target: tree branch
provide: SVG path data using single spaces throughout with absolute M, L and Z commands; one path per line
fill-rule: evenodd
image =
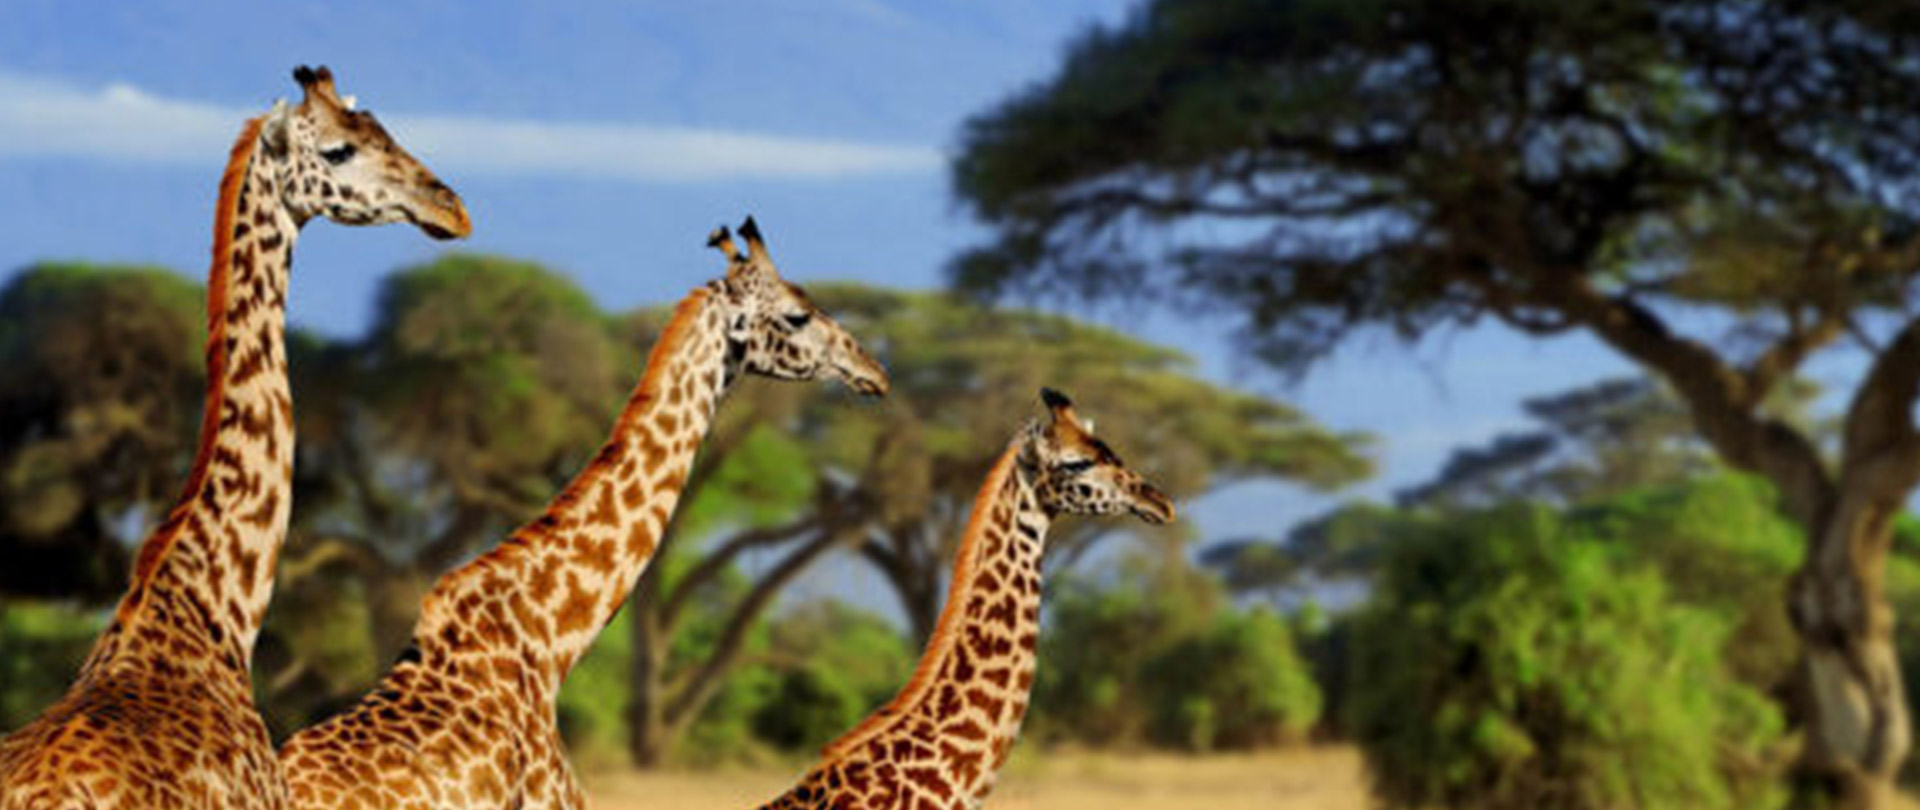
M 781 590 L 827 551 L 859 537 L 857 532 L 849 531 L 846 526 L 822 531 L 813 539 L 790 554 L 757 583 L 737 607 L 704 664 L 674 680 L 669 692 L 678 696 L 665 713 L 669 727 L 676 732 L 698 714 L 724 683 L 724 679 L 734 665 L 751 629 Z
M 1811 353 L 1829 344 L 1845 333 L 1848 321 L 1844 313 L 1823 307 L 1819 320 L 1808 326 L 1795 325 L 1783 336 L 1759 355 L 1745 372 L 1747 389 L 1757 398 L 1764 398 L 1781 379 L 1795 372 Z
M 387 574 L 387 567 L 379 557 L 370 551 L 370 545 L 366 540 L 357 538 L 349 539 L 342 535 L 324 536 L 302 545 L 311 546 L 311 550 L 297 558 L 289 559 L 284 557 L 276 577 L 282 588 L 290 587 L 337 561 L 345 561 L 370 579 Z
M 725 571 L 739 555 L 749 550 L 777 544 L 820 527 L 826 520 L 822 514 L 816 512 L 798 520 L 781 525 L 741 531 L 732 536 L 685 573 L 658 609 L 661 626 L 671 628 L 676 624 L 679 616 L 699 588 Z
M 1658 315 L 1630 298 L 1605 296 L 1592 289 L 1584 277 L 1567 272 L 1533 285 L 1531 292 L 1541 303 L 1562 309 L 1618 351 L 1664 376 L 1689 406 L 1701 434 L 1731 466 L 1764 474 L 1780 489 L 1790 511 L 1808 528 L 1816 525 L 1822 505 L 1830 500 L 1834 484 L 1811 441 L 1790 427 L 1757 412 L 1765 391 L 1755 391 L 1748 375 L 1730 366 L 1706 346 L 1674 333 Z
M 1898 332 L 1875 359 L 1849 407 L 1844 430 L 1843 472 L 1850 487 L 1875 485 L 1896 488 L 1888 490 L 1897 498 L 1903 497 L 1920 475 L 1920 433 L 1913 422 L 1913 409 L 1920 392 L 1920 319 L 1913 319 Z M 1856 470 L 1871 466 L 1876 472 L 1886 467 L 1889 475 L 1856 475 Z

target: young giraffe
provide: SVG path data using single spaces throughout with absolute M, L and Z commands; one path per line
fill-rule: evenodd
M 764 806 L 762 810 L 954 810 L 977 808 L 984 802 L 1018 734 L 1035 674 L 1044 537 L 1053 519 L 1060 514 L 1114 514 L 1129 511 L 1153 524 L 1169 523 L 1176 513 L 1170 500 L 1133 471 L 1075 415 L 1071 401 L 1054 390 L 1041 389 L 1051 419 L 1024 427 L 995 464 L 978 494 L 956 557 L 948 600 L 910 683 L 891 701 L 823 751 L 822 760 L 791 790 Z
M 328 69 L 294 71 L 306 97 L 297 108 L 280 101 L 267 114 L 244 125 L 220 184 L 208 287 L 207 389 L 198 449 L 185 488 L 163 523 L 141 544 L 126 593 L 64 698 L 0 743 L 0 810 L 72 810 L 110 808 L 278 808 L 286 805 L 285 785 L 265 728 L 251 698 L 250 655 L 266 607 L 289 513 L 294 434 L 282 333 L 292 248 L 299 228 L 317 215 L 352 225 L 410 221 L 436 237 L 465 236 L 471 227 L 461 200 L 395 143 L 374 119 L 337 95 Z
M 650 354 L 645 371 L 602 449 L 537 518 L 473 562 L 441 578 L 426 600 L 410 646 L 376 688 L 353 709 L 290 738 L 280 752 L 296 808 L 580 808 L 585 799 L 569 768 L 556 722 L 557 694 L 569 670 L 626 601 L 668 521 L 720 400 L 741 371 L 790 380 L 836 377 L 861 394 L 884 395 L 889 385 L 883 368 L 797 287 L 780 278 L 750 217 L 740 228 L 750 253 L 740 257 L 724 227 L 708 240 L 730 257 L 726 276 L 694 290 L 681 302 Z

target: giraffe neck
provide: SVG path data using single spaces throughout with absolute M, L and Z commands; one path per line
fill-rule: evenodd
M 514 680 L 531 677 L 549 699 L 557 693 L 560 682 L 628 598 L 676 507 L 695 455 L 732 377 L 718 290 L 703 286 L 683 299 L 649 355 L 646 369 L 599 453 L 551 502 L 542 515 L 515 531 L 508 540 L 440 580 L 427 599 L 414 638 L 415 650 L 428 662 L 487 656 L 527 662 L 531 650 L 532 671 L 511 671 Z
M 260 120 L 250 121 L 235 145 L 220 188 L 208 285 L 207 386 L 198 446 L 188 481 L 164 522 L 140 545 L 130 587 L 89 659 L 89 667 L 124 658 L 135 647 L 163 644 L 170 667 L 205 660 L 245 674 L 272 588 L 275 565 L 289 518 L 294 435 L 283 333 L 286 295 L 298 223 L 280 202 L 279 166 L 258 148 Z
M 782 799 L 792 799 L 805 790 L 814 798 L 844 790 L 871 792 L 903 791 L 923 793 L 924 807 L 975 806 L 985 799 L 1020 730 L 1036 670 L 1044 536 L 1052 519 L 1039 504 L 1030 476 L 1019 463 L 1020 442 L 1016 441 L 997 462 L 978 495 L 957 555 L 947 601 L 934 632 L 911 680 L 895 699 L 824 750 L 823 761 L 809 781 Z M 903 801 L 870 806 L 911 806 Z

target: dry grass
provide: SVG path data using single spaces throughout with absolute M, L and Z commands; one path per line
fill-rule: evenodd
M 1121 756 L 1090 754 L 1016 756 L 987 806 L 1000 810 L 1171 810 L 1201 807 L 1218 810 L 1362 810 L 1368 806 L 1360 757 L 1348 748 L 1324 748 L 1251 756 L 1180 757 L 1164 755 Z M 587 780 L 596 810 L 739 810 L 755 807 L 791 786 L 801 773 L 798 766 L 790 771 L 723 771 L 597 774 Z
M 1324 747 L 1248 756 L 1181 757 L 1165 755 L 1052 754 L 1044 752 L 1017 754 L 987 806 L 993 810 L 1253 810 L 1362 810 L 1370 807 L 1363 766 L 1357 752 L 1345 747 Z M 802 765 L 789 769 L 594 773 L 587 780 L 595 810 L 749 810 L 783 792 L 801 775 Z M 1920 799 L 1905 795 L 1896 802 L 1896 810 L 1920 810 Z

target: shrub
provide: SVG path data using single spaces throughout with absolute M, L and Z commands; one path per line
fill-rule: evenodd
M 770 656 L 786 665 L 776 667 L 771 695 L 753 716 L 753 728 L 761 740 L 785 750 L 811 752 L 847 731 L 901 688 L 910 676 L 915 658 L 899 630 L 877 615 L 834 600 L 824 600 L 795 608 L 770 625 Z
M 1312 680 L 1284 621 L 1266 609 L 1255 609 L 1248 612 L 1223 611 L 1205 632 L 1180 640 L 1144 665 L 1144 693 L 1152 714 L 1152 738 L 1156 743 L 1198 751 L 1252 748 L 1300 739 L 1320 714 L 1321 692 Z
M 867 708 L 861 696 L 845 679 L 837 676 L 827 667 L 813 662 L 777 672 L 770 698 L 753 717 L 752 728 L 760 739 L 779 748 L 794 751 L 816 748 L 851 728 L 861 720 Z
M 1781 720 L 1758 691 L 1732 677 L 1720 656 L 1732 622 L 1713 611 L 1676 603 L 1658 572 L 1620 565 L 1618 545 L 1577 540 L 1558 516 L 1539 508 L 1515 507 L 1431 519 L 1407 528 L 1389 552 L 1374 598 L 1355 623 L 1347 717 L 1376 777 L 1378 794 L 1392 806 L 1506 808 L 1756 808 L 1779 804 L 1775 780 L 1754 777 L 1781 735 Z
M 1143 743 L 1200 751 L 1257 747 L 1300 738 L 1318 716 L 1322 700 L 1285 620 L 1264 608 L 1241 612 L 1227 603 L 1217 580 L 1194 570 L 1135 563 L 1111 581 L 1071 580 L 1056 592 L 1043 638 L 1033 724 L 1038 736 L 1103 747 Z
M 1205 631 L 1219 600 L 1218 587 L 1210 579 L 1185 571 L 1155 570 L 1135 560 L 1123 567 L 1114 581 L 1098 582 L 1088 577 L 1064 579 L 1053 588 L 1053 599 L 1046 607 L 1032 713 L 1029 718 L 1030 736 L 1107 747 L 1147 742 L 1153 709 L 1142 683 L 1142 667 L 1175 644 Z
M 1773 486 L 1759 477 L 1728 474 L 1704 479 L 1683 486 L 1655 489 L 1612 498 L 1573 512 L 1568 525 L 1581 536 L 1618 544 L 1627 561 L 1654 566 L 1669 586 L 1671 600 L 1712 611 L 1729 622 L 1731 629 L 1721 654 L 1732 675 L 1763 692 L 1784 692 L 1793 676 L 1799 646 L 1785 609 L 1786 584 L 1804 556 L 1804 532 L 1781 513 Z

